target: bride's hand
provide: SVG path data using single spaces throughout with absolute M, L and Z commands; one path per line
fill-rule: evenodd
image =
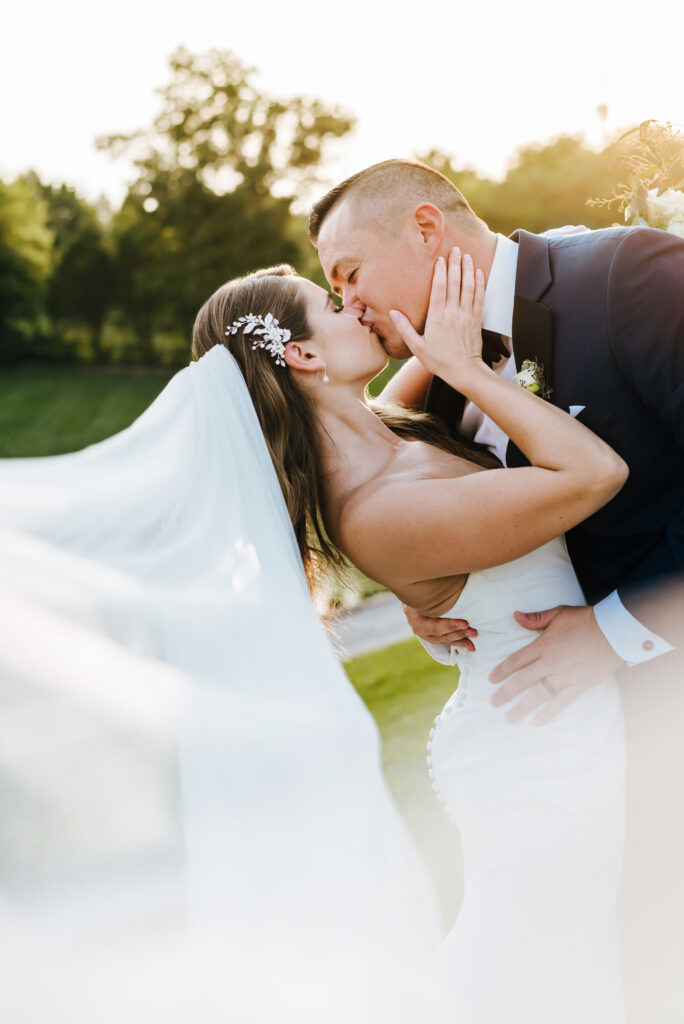
M 429 306 L 423 336 L 418 335 L 406 316 L 398 311 L 391 310 L 390 315 L 402 339 L 411 351 L 430 372 L 440 377 L 458 377 L 482 359 L 481 317 L 485 290 L 484 274 L 480 269 L 474 270 L 472 257 L 467 253 L 462 256 L 458 247 L 450 251 L 448 266 L 443 258 L 439 257 L 434 267 Z

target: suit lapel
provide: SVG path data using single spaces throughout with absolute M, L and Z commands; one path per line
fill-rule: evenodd
M 513 336 L 512 341 L 518 370 L 526 359 L 535 360 L 542 364 L 547 385 L 552 388 L 554 359 L 554 336 L 552 311 L 538 301 L 552 283 L 548 239 L 519 230 L 510 237 L 519 244 L 513 317 Z M 513 443 L 509 442 L 506 456 L 507 466 L 529 465 L 529 461 Z
M 516 360 L 516 366 L 520 369 L 524 360 L 528 359 L 537 361 L 542 364 L 546 381 L 550 387 L 553 379 L 554 351 L 553 315 L 550 309 L 516 294 L 513 317 L 513 348 Z

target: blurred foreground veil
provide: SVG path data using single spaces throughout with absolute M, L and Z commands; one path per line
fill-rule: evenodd
M 50 1021 L 233 1022 L 237 1024 L 414 1021 L 440 1018 L 427 966 L 438 938 L 432 893 L 381 775 L 379 738 L 374 722 L 339 666 L 311 603 L 290 521 L 248 392 L 231 354 L 219 346 L 175 376 L 150 408 L 123 433 L 72 455 L 0 461 L 0 935 L 4 961 L 0 1013 L 14 1024 Z

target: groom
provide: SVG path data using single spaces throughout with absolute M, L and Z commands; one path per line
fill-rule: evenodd
M 434 260 L 458 245 L 486 274 L 486 294 L 483 315 L 483 355 L 503 377 L 512 378 L 527 358 L 541 364 L 552 402 L 577 417 L 616 449 L 630 466 L 630 478 L 615 500 L 567 534 L 569 552 L 588 605 L 542 609 L 516 618 L 539 636 L 493 670 L 493 703 L 518 702 L 506 712 L 511 723 L 535 711 L 539 722 L 547 722 L 583 692 L 624 666 L 632 666 L 622 674 L 633 783 L 665 773 L 674 789 L 658 803 L 645 781 L 637 821 L 652 811 L 649 829 L 632 828 L 657 846 L 680 849 L 678 831 L 674 839 L 664 832 L 667 805 L 681 795 L 679 761 L 657 763 L 660 731 L 674 723 L 673 741 L 681 737 L 684 633 L 684 603 L 680 581 L 684 563 L 684 240 L 650 229 L 620 228 L 543 237 L 519 230 L 509 238 L 492 232 L 448 178 L 415 161 L 390 160 L 368 168 L 337 185 L 313 206 L 308 229 L 331 287 L 379 335 L 389 356 L 401 359 L 411 355 L 391 317 L 392 309 L 402 310 L 420 333 L 425 323 Z M 481 411 L 410 358 L 382 394 L 439 415 L 453 432 L 489 446 L 508 467 L 527 464 L 523 455 Z M 405 609 L 413 629 L 434 657 L 453 664 L 456 645 L 472 648 L 478 623 L 426 618 L 413 609 Z M 669 898 L 648 892 L 633 914 L 642 917 Z M 648 1018 L 658 1022 L 652 988 L 647 986 Z M 648 940 L 648 920 L 632 929 Z M 650 921 L 655 950 L 661 922 Z M 674 862 L 661 873 L 666 880 L 677 871 Z M 644 741 L 645 722 L 652 722 L 654 732 Z M 639 878 L 631 888 L 637 894 L 645 888 Z M 660 719 L 651 717 L 657 700 Z M 684 909 L 683 892 L 674 901 Z
M 390 317 L 392 308 L 404 312 L 419 332 L 425 323 L 433 262 L 456 244 L 485 271 L 487 286 L 483 318 L 486 356 L 491 350 L 496 370 L 510 379 L 528 358 L 541 363 L 552 402 L 577 417 L 614 447 L 630 466 L 630 479 L 615 500 L 567 535 L 569 552 L 588 602 L 586 607 L 543 609 L 519 618 L 522 624 L 542 635 L 499 666 L 491 681 L 502 682 L 495 699 L 502 704 L 526 693 L 525 714 L 546 703 L 546 721 L 587 688 L 621 667 L 655 659 L 676 648 L 678 630 L 669 611 L 649 599 L 650 589 L 684 571 L 684 241 L 656 230 L 624 228 L 547 237 L 517 231 L 509 238 L 493 233 L 471 209 L 463 195 L 439 172 L 413 161 L 389 159 L 343 181 L 315 204 L 310 217 L 310 234 L 331 287 L 379 335 L 388 354 L 401 360 L 411 354 Z M 385 398 L 397 393 L 441 417 L 451 429 L 489 446 L 507 466 L 526 465 L 526 459 L 490 420 L 412 358 L 383 392 Z M 410 609 L 406 610 L 414 632 L 439 656 L 435 644 L 471 646 L 478 625 L 447 619 L 429 619 Z M 441 659 L 453 663 L 453 651 L 444 650 Z

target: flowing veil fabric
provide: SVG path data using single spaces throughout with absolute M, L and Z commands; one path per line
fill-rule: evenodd
M 4 810 L 0 848 L 0 925 L 6 972 L 0 999 L 5 1020 L 80 1020 L 287 1022 L 416 1020 L 436 1013 L 424 984 L 437 930 L 432 894 L 381 775 L 379 738 L 374 722 L 345 677 L 313 609 L 283 498 L 243 379 L 227 349 L 219 346 L 175 376 L 151 407 L 123 433 L 73 455 L 0 462 L 0 791 Z

